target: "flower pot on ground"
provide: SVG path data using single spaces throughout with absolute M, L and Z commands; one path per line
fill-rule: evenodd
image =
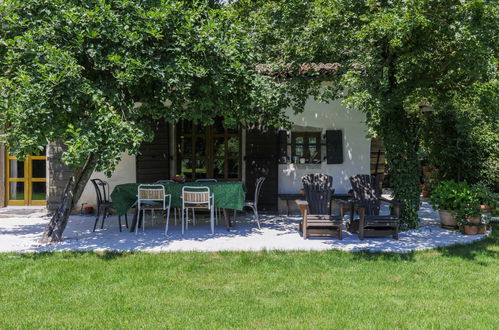
M 437 184 L 433 190 L 429 198 L 433 207 L 439 210 L 442 227 L 447 228 L 457 228 L 456 217 L 457 211 L 465 209 L 470 202 L 469 200 L 470 192 L 469 193 L 470 188 L 466 182 L 458 182 L 450 180 L 451 181 L 443 181 Z M 462 211 L 459 215 L 464 215 Z
M 444 228 L 457 228 L 458 226 L 457 220 L 451 212 L 447 210 L 438 210 L 441 222 L 441 226 Z
M 478 226 L 474 225 L 463 225 L 464 230 L 464 234 L 469 235 L 474 235 L 478 234 Z
M 422 190 L 422 197 L 427 198 L 429 197 L 430 193 L 428 190 Z

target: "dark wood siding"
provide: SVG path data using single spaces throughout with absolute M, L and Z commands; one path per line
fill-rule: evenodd
M 277 211 L 278 189 L 278 137 L 275 129 L 271 128 L 264 130 L 252 129 L 246 131 L 246 154 L 245 158 L 246 172 L 246 178 L 247 198 L 253 201 L 255 188 L 255 182 L 258 177 L 263 176 L 267 178 L 262 187 L 259 200 L 259 210 L 264 211 Z
M 137 183 L 153 183 L 158 180 L 170 179 L 170 166 L 169 125 L 163 122 L 159 122 L 154 126 L 155 132 L 154 140 L 149 143 L 145 143 L 140 147 L 140 151 L 136 159 Z

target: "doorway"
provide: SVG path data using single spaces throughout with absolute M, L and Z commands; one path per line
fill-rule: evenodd
M 6 162 L 6 197 L 7 205 L 15 205 L 22 206 L 27 205 L 42 206 L 46 205 L 47 182 L 46 175 L 46 155 L 34 156 L 29 156 L 23 161 L 14 156 L 8 155 Z
M 216 119 L 214 125 L 210 126 L 206 126 L 196 125 L 191 122 L 187 121 L 182 122 L 178 125 L 177 146 L 178 163 L 177 167 L 179 172 L 185 176 L 187 180 L 192 180 L 208 178 L 214 178 L 220 181 L 232 181 L 241 180 L 241 131 L 238 129 L 231 129 L 224 127 L 221 119 Z

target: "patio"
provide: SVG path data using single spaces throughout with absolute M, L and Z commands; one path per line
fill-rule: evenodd
M 145 232 L 137 235 L 128 231 L 119 232 L 115 215 L 107 220 L 104 229 L 92 232 L 94 216 L 71 216 L 69 223 L 64 235 L 64 241 L 55 245 L 44 246 L 38 243 L 48 218 L 12 218 L 0 219 L 0 252 L 34 252 L 76 250 L 80 251 L 101 250 L 163 252 L 172 251 L 249 251 L 272 250 L 330 250 L 387 252 L 406 253 L 414 251 L 458 244 L 466 244 L 482 239 L 485 235 L 466 236 L 454 231 L 440 228 L 438 215 L 427 202 L 423 201 L 419 213 L 421 224 L 420 229 L 401 232 L 398 240 L 386 238 L 359 240 L 357 236 L 344 231 L 344 239 L 314 238 L 304 240 L 297 229 L 300 216 L 262 215 L 262 229 L 258 231 L 251 215 L 244 216 L 240 214 L 237 219 L 236 225 L 229 233 L 221 223 L 216 227 L 215 234 L 211 235 L 209 225 L 202 220 L 196 227 L 190 227 L 189 231 L 182 237 L 180 231 L 180 225 L 170 227 L 169 236 L 164 236 L 164 224 L 158 219 L 155 227 L 147 226 Z

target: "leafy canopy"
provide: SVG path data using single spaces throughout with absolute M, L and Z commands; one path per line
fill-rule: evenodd
M 209 125 L 215 117 L 223 116 L 227 125 L 249 125 L 261 122 L 277 126 L 287 124 L 282 111 L 291 101 L 286 85 L 254 72 L 258 59 L 242 26 L 232 19 L 223 8 L 212 1 L 193 1 L 69 0 L 8 0 L 0 3 L 1 28 L 0 33 L 0 124 L 5 128 L 1 137 L 12 151 L 22 156 L 35 153 L 49 141 L 62 141 L 68 148 L 64 155 L 66 163 L 81 166 L 91 153 L 97 161 L 97 169 L 109 172 L 113 170 L 125 149 L 134 154 L 142 142 L 151 138 L 150 121 L 159 119 L 174 122 L 185 119 Z
M 366 113 L 371 133 L 382 137 L 387 150 L 387 160 L 396 198 L 403 200 L 406 206 L 403 216 L 406 226 L 417 227 L 417 210 L 419 206 L 419 191 L 418 186 L 420 173 L 417 152 L 423 119 L 418 107 L 420 102 L 427 102 L 433 105 L 438 115 L 462 103 L 470 104 L 470 94 L 476 85 L 492 83 L 497 77 L 497 65 L 499 18 L 499 6 L 497 1 L 427 0 L 378 1 L 370 0 L 300 0 L 256 2 L 249 0 L 242 0 L 233 4 L 233 8 L 252 33 L 256 50 L 269 56 L 268 61 L 276 65 L 277 72 L 284 63 L 292 63 L 296 69 L 301 63 L 318 62 L 336 62 L 340 64 L 338 75 L 323 77 L 319 76 L 302 85 L 323 100 L 342 98 L 345 103 Z M 498 121 L 497 105 L 490 109 L 492 121 Z M 334 82 L 326 88 L 319 82 L 326 79 Z

